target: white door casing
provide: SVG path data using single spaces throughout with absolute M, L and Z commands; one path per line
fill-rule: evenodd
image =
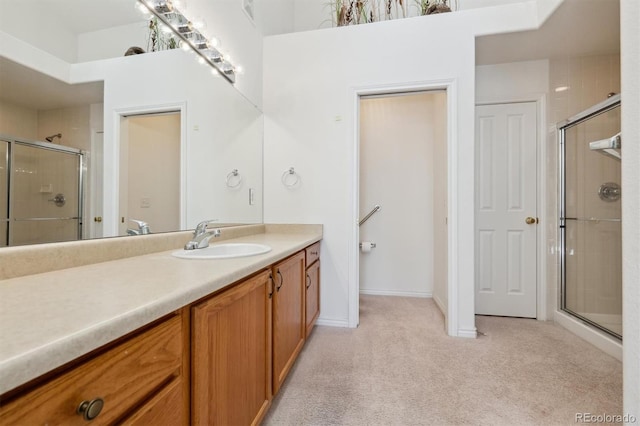
M 536 162 L 537 144 L 537 110 L 535 102 L 476 106 L 476 282 L 476 314 L 536 318 L 537 247 L 536 241 L 537 223 L 526 224 L 527 217 L 537 219 L 537 166 Z

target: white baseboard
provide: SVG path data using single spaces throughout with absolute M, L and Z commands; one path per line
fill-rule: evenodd
M 473 338 L 473 339 L 477 338 L 477 330 L 478 329 L 475 328 L 471 329 L 458 329 L 458 332 L 457 337 L 466 338 Z
M 622 361 L 622 344 L 616 339 L 605 334 L 575 318 L 561 311 L 555 311 L 554 316 L 554 321 L 558 324 L 595 346 L 606 353 L 621 361 Z
M 447 308 L 446 306 L 438 296 L 434 295 L 433 294 L 433 299 L 435 303 L 440 310 L 446 319 L 447 315 Z
M 368 295 L 389 296 L 411 297 L 426 298 L 432 298 L 432 292 L 416 292 L 396 291 L 378 290 L 360 289 L 360 294 Z
M 349 327 L 348 320 L 324 319 L 326 318 L 319 317 L 316 321 L 316 325 L 327 326 L 334 327 L 347 328 Z

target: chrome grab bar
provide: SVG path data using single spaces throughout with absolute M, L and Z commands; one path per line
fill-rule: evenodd
M 375 206 L 364 218 L 360 220 L 359 225 L 360 226 L 366 222 L 371 216 L 379 210 L 380 210 L 380 206 L 379 205 L 375 205 Z
M 591 222 L 621 222 L 621 219 L 613 218 L 608 219 L 600 218 L 579 218 L 565 217 L 567 218 L 562 218 L 560 219 L 576 221 Z

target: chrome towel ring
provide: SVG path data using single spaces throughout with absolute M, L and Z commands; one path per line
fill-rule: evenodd
M 233 169 L 227 176 L 226 179 L 226 183 L 227 187 L 232 188 L 236 188 L 240 186 L 243 180 L 242 176 L 239 173 L 237 169 Z
M 292 188 L 298 185 L 300 181 L 300 177 L 295 171 L 294 167 L 290 167 L 289 169 L 284 171 L 281 177 L 282 182 L 285 187 Z

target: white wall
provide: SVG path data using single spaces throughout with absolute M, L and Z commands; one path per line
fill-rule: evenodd
M 265 39 L 264 83 L 265 115 L 265 222 L 300 222 L 324 224 L 322 309 L 321 320 L 346 325 L 354 319 L 349 317 L 349 290 L 354 281 L 353 260 L 358 246 L 352 237 L 356 213 L 353 199 L 354 179 L 355 90 L 362 87 L 387 86 L 446 79 L 455 80 L 453 130 L 449 136 L 458 153 L 450 152 L 453 166 L 459 172 L 450 179 L 455 196 L 449 208 L 456 214 L 448 218 L 455 240 L 448 243 L 453 244 L 455 271 L 449 278 L 454 291 L 459 293 L 454 309 L 459 313 L 450 319 L 451 334 L 475 336 L 473 284 L 474 174 L 474 56 L 476 35 L 536 28 L 538 24 L 535 1 L 502 7 L 498 11 L 486 8 L 411 19 L 269 37 Z M 279 181 L 281 172 L 293 165 L 302 175 L 303 185 L 296 191 L 286 190 Z M 424 42 L 438 39 L 437 44 Z
M 640 74 L 640 33 L 637 26 L 640 21 L 640 3 L 636 0 L 621 0 L 621 33 L 622 117 L 623 150 L 622 159 L 622 185 L 624 196 L 622 207 L 623 239 L 623 320 L 624 336 L 623 355 L 624 393 L 623 412 L 640 418 L 640 357 L 640 204 L 640 82 L 638 78 Z

